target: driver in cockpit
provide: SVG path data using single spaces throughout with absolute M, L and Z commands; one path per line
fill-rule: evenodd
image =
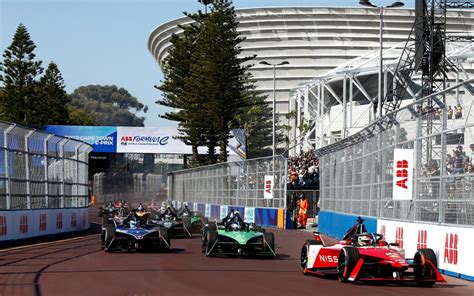
M 177 217 L 177 215 L 175 211 L 172 207 L 171 205 L 168 205 L 166 209 L 163 214 L 164 217 L 168 219 L 176 219 Z
M 192 214 L 190 209 L 188 207 L 188 203 L 184 202 L 183 205 L 183 207 L 179 210 L 178 215 L 178 217 L 189 216 L 190 218 Z
M 233 212 L 233 216 L 227 220 L 226 225 L 226 229 L 228 230 L 235 231 L 239 231 L 245 228 L 245 223 L 241 217 L 238 211 L 234 211 L 236 212 Z

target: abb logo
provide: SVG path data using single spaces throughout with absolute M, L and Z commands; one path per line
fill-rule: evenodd
M 7 234 L 7 226 L 6 217 L 4 216 L 0 216 L 0 236 L 6 236 Z
M 408 180 L 408 162 L 407 160 L 403 160 L 401 161 L 397 161 L 396 164 L 396 169 L 397 167 L 396 173 L 396 177 L 399 178 L 396 182 L 396 185 L 399 187 L 406 189 L 408 189 L 407 185 L 406 184 Z
M 385 225 L 381 225 L 380 232 L 380 234 L 384 235 L 382 236 L 385 237 L 386 231 L 386 226 Z
M 319 259 L 321 262 L 336 263 L 338 262 L 338 257 L 334 255 L 319 255 Z
M 26 215 L 21 215 L 20 218 L 20 224 L 19 233 L 22 234 L 28 233 L 28 216 Z
M 62 229 L 63 227 L 63 217 L 62 213 L 57 213 L 56 220 L 56 229 Z
M 398 243 L 400 248 L 403 248 L 403 227 L 397 227 L 396 230 L 396 234 L 395 243 Z
M 87 223 L 86 218 L 86 214 L 84 211 L 82 214 L 82 222 L 84 229 L 86 226 L 86 221 Z
M 444 258 L 444 262 L 450 264 L 457 265 L 458 257 L 458 235 L 456 234 L 448 233 L 446 234 L 445 245 Z
M 422 249 L 427 248 L 427 231 L 425 230 L 418 230 L 417 248 L 418 249 Z
M 265 189 L 266 193 L 271 194 L 272 185 L 272 181 L 270 180 L 266 180 L 265 183 Z
M 74 211 L 71 215 L 71 224 L 70 222 L 71 228 L 76 228 L 77 224 L 76 214 Z
M 133 140 L 132 136 L 122 136 L 121 139 L 122 142 L 130 141 L 134 141 Z
M 39 219 L 39 230 L 40 232 L 45 231 L 46 231 L 47 226 L 46 215 L 47 214 L 44 213 L 40 214 Z

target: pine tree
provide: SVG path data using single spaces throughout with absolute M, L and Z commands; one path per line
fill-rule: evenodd
M 69 124 L 69 114 L 68 105 L 70 100 L 66 92 L 63 78 L 57 66 L 53 61 L 48 66 L 48 67 L 43 76 L 40 80 L 38 92 L 43 103 L 43 108 L 35 108 L 38 114 L 36 114 L 35 118 L 41 118 L 42 124 L 56 125 Z
M 19 124 L 37 126 L 41 124 L 36 116 L 38 113 L 33 111 L 39 106 L 39 99 L 37 93 L 37 83 L 36 76 L 42 74 L 41 61 L 34 61 L 35 57 L 34 50 L 36 46 L 32 40 L 25 26 L 20 23 L 14 35 L 12 44 L 6 49 L 3 55 L 4 61 L 0 66 L 0 70 L 3 74 L 0 77 L 0 81 L 2 81 L 4 86 L 0 100 L 0 118 L 4 120 L 14 122 Z

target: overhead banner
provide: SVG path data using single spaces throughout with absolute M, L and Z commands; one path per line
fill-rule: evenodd
M 93 146 L 93 152 L 112 153 L 142 153 L 165 154 L 192 154 L 192 147 L 184 143 L 180 140 L 175 138 L 180 134 L 177 128 L 134 127 L 93 126 L 67 126 L 51 125 L 44 128 L 46 132 L 69 138 L 80 140 L 85 142 Z M 199 154 L 207 154 L 207 147 L 198 147 Z M 230 148 L 229 155 L 236 155 L 235 151 Z M 232 137 L 230 142 L 237 142 Z
M 264 198 L 267 199 L 272 199 L 273 197 L 274 180 L 274 176 L 272 175 L 265 175 L 264 182 Z
M 393 179 L 393 200 L 412 200 L 413 190 L 413 169 L 414 165 L 413 161 L 414 157 L 414 149 L 394 149 L 394 159 L 393 164 L 394 168 Z
M 115 153 L 117 149 L 116 145 L 117 143 L 117 127 L 109 126 L 69 126 L 53 125 L 51 126 L 46 126 L 45 129 L 46 132 L 55 134 L 61 136 L 78 140 L 85 142 L 93 146 L 93 152 Z

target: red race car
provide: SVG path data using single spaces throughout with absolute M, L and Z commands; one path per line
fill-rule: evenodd
M 387 244 L 381 234 L 369 233 L 364 225 L 363 220 L 359 217 L 356 224 L 350 228 L 341 241 L 334 244 L 326 244 L 321 236 L 315 231 L 315 240 L 306 240 L 301 251 L 301 267 L 304 275 L 322 275 L 337 274 L 339 281 L 344 282 L 369 281 L 387 281 L 394 282 L 413 281 L 422 286 L 432 286 L 436 282 L 446 282 L 438 270 L 436 256 L 432 249 L 418 249 L 413 259 L 406 259 L 403 249 L 398 248 L 398 244 Z

